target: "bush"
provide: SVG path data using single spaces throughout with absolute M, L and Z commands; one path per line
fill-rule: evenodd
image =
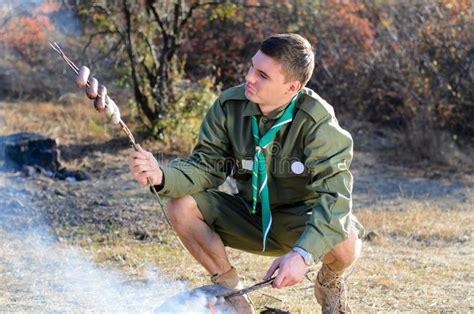
M 215 87 L 215 83 L 213 78 L 207 77 L 200 80 L 196 83 L 192 83 L 188 81 L 182 81 L 176 84 L 177 96 L 177 101 L 168 105 L 169 115 L 163 122 L 165 133 L 164 141 L 174 150 L 188 153 L 192 151 L 198 137 L 200 125 L 207 111 L 217 98 L 219 89 Z
M 316 51 L 316 68 L 309 85 L 335 107 L 341 119 L 367 121 L 405 133 L 409 137 L 402 140 L 409 152 L 435 160 L 446 159 L 435 156 L 439 141 L 436 137 L 437 132 L 427 133 L 423 126 L 429 126 L 430 130 L 438 130 L 456 143 L 467 142 L 474 143 L 474 108 L 473 99 L 474 61 L 473 34 L 474 20 L 471 2 L 466 0 L 378 1 L 305 1 L 293 0 L 258 8 L 240 8 L 232 18 L 196 19 L 189 45 L 182 48 L 190 54 L 187 65 L 188 75 L 200 76 L 204 73 L 215 73 L 220 82 L 227 86 L 241 82 L 247 70 L 246 62 L 258 48 L 258 42 L 269 35 L 280 32 L 297 32 L 309 39 Z M 418 140 L 412 137 L 418 134 L 426 134 Z M 424 148 L 434 153 L 424 154 Z M 212 64 L 213 68 L 200 65 Z

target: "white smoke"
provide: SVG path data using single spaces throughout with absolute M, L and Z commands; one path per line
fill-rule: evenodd
M 167 280 L 162 277 L 157 269 L 149 269 L 146 281 L 135 281 L 115 270 L 100 267 L 74 247 L 66 247 L 57 241 L 49 232 L 40 212 L 27 206 L 33 196 L 5 186 L 4 174 L 0 173 L 0 231 L 0 312 L 120 312 L 149 313 L 157 310 L 162 303 L 178 293 L 192 289 L 188 283 Z M 209 313 L 204 296 L 182 305 L 176 304 L 173 308 L 159 309 L 174 312 L 186 311 Z
M 2 234 L 0 242 L 0 258 L 3 264 L 2 281 L 13 283 L 11 287 L 22 292 L 19 299 L 23 298 L 24 307 L 19 304 L 7 304 L 5 310 L 26 310 L 30 308 L 40 311 L 66 311 L 133 312 L 151 312 L 167 299 L 183 289 L 190 288 L 185 283 L 168 281 L 160 277 L 159 272 L 150 272 L 146 282 L 127 283 L 124 276 L 114 271 L 100 268 L 88 258 L 82 255 L 75 248 L 61 248 L 46 235 L 41 232 L 31 231 L 26 234 Z

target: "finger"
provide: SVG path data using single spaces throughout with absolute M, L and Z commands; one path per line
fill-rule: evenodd
M 137 177 L 142 178 L 146 178 L 144 179 L 150 178 L 152 174 L 148 171 L 143 171 L 138 173 L 137 172 Z
M 155 159 L 154 155 L 152 155 L 154 154 L 150 152 L 146 152 L 149 158 L 151 159 Z
M 142 173 L 146 172 L 149 173 L 153 171 L 154 170 L 151 166 L 147 164 L 142 164 L 144 165 L 136 165 L 133 170 L 134 172 L 138 173 Z
M 145 185 L 143 186 L 147 185 L 147 181 L 146 181 L 143 179 L 139 179 L 135 180 L 141 185 Z
M 135 162 L 131 162 L 130 164 L 129 162 L 129 168 L 132 174 L 132 175 L 145 174 L 149 177 L 151 178 L 151 176 L 156 174 L 158 172 L 152 166 L 146 163 L 137 165 Z M 140 162 L 144 162 L 142 161 L 140 160 Z
M 138 173 L 134 175 L 136 181 L 141 184 L 143 185 L 147 185 L 148 183 L 148 177 L 147 173 Z
M 147 155 L 148 152 L 143 149 L 140 144 L 136 144 L 135 146 L 137 149 L 137 151 L 143 154 Z
M 294 279 L 286 279 L 286 282 L 284 282 L 284 287 L 287 287 L 292 286 L 298 283 L 298 281 Z
M 299 282 L 297 281 L 291 276 L 284 276 L 284 277 L 281 283 L 281 288 L 287 287 L 295 285 L 295 284 Z
M 150 166 L 150 164 L 148 160 L 140 159 L 134 159 L 130 161 L 130 165 L 131 164 L 135 167 L 137 166 L 146 165 Z
M 273 282 L 273 287 L 279 289 L 285 287 L 285 284 L 284 286 L 286 276 L 285 275 L 283 272 L 280 272 L 276 277 L 274 281 Z
M 140 183 L 141 179 L 138 175 L 138 173 L 132 173 L 132 175 L 135 181 L 138 181 L 136 182 Z
M 274 273 L 279 267 L 279 259 L 275 259 L 265 275 L 263 279 L 264 280 L 268 280 Z
M 129 158 L 135 159 L 139 159 L 148 160 L 147 156 L 146 155 L 142 153 L 137 151 L 132 151 L 134 152 L 131 152 L 129 156 L 131 157 Z

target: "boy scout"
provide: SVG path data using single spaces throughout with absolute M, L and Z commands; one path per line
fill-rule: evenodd
M 171 222 L 186 248 L 211 275 L 212 282 L 236 288 L 240 285 L 236 269 L 231 266 L 224 248 L 228 246 L 256 254 L 277 256 L 264 278 L 277 274 L 273 284 L 274 288 L 283 288 L 300 282 L 314 261 L 323 261 L 315 283 L 315 296 L 324 313 L 349 312 L 343 274 L 359 256 L 363 229 L 351 212 L 352 175 L 349 171 L 353 150 L 353 143 L 350 134 L 339 126 L 332 107 L 313 91 L 304 87 L 312 75 L 314 64 L 314 54 L 308 41 L 297 34 L 281 34 L 267 38 L 253 57 L 244 84 L 224 91 L 209 110 L 202 124 L 197 145 L 189 158 L 174 160 L 168 165 L 160 165 L 151 153 L 140 148 L 130 154 L 130 169 L 135 180 L 145 185 L 149 177 L 161 194 L 170 198 L 166 207 Z M 233 176 L 237 183 L 239 194 L 233 195 L 215 190 L 228 176 Z

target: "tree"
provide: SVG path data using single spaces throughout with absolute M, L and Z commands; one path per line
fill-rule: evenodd
M 58 34 L 57 26 L 52 18 L 61 7 L 55 0 L 48 0 L 40 3 L 18 3 L 10 2 L 0 4 L 0 50 L 2 54 L 0 61 L 0 97 L 17 97 L 43 99 L 47 99 L 58 93 L 60 84 L 55 84 L 56 77 L 52 78 L 52 65 L 54 61 L 49 58 L 50 50 L 47 45 L 48 37 Z
M 102 39 L 107 38 L 108 51 L 124 51 L 119 57 L 127 61 L 127 72 L 130 76 L 135 100 L 139 111 L 139 117 L 144 125 L 155 135 L 162 135 L 164 131 L 162 120 L 167 115 L 167 103 L 174 100 L 173 79 L 177 77 L 180 63 L 177 52 L 186 37 L 187 25 L 197 10 L 211 6 L 217 6 L 219 2 L 177 0 L 173 1 L 141 0 L 123 0 L 114 7 L 96 4 L 89 9 L 85 6 L 79 7 L 80 13 L 96 26 L 91 30 L 88 46 L 96 39 Z

